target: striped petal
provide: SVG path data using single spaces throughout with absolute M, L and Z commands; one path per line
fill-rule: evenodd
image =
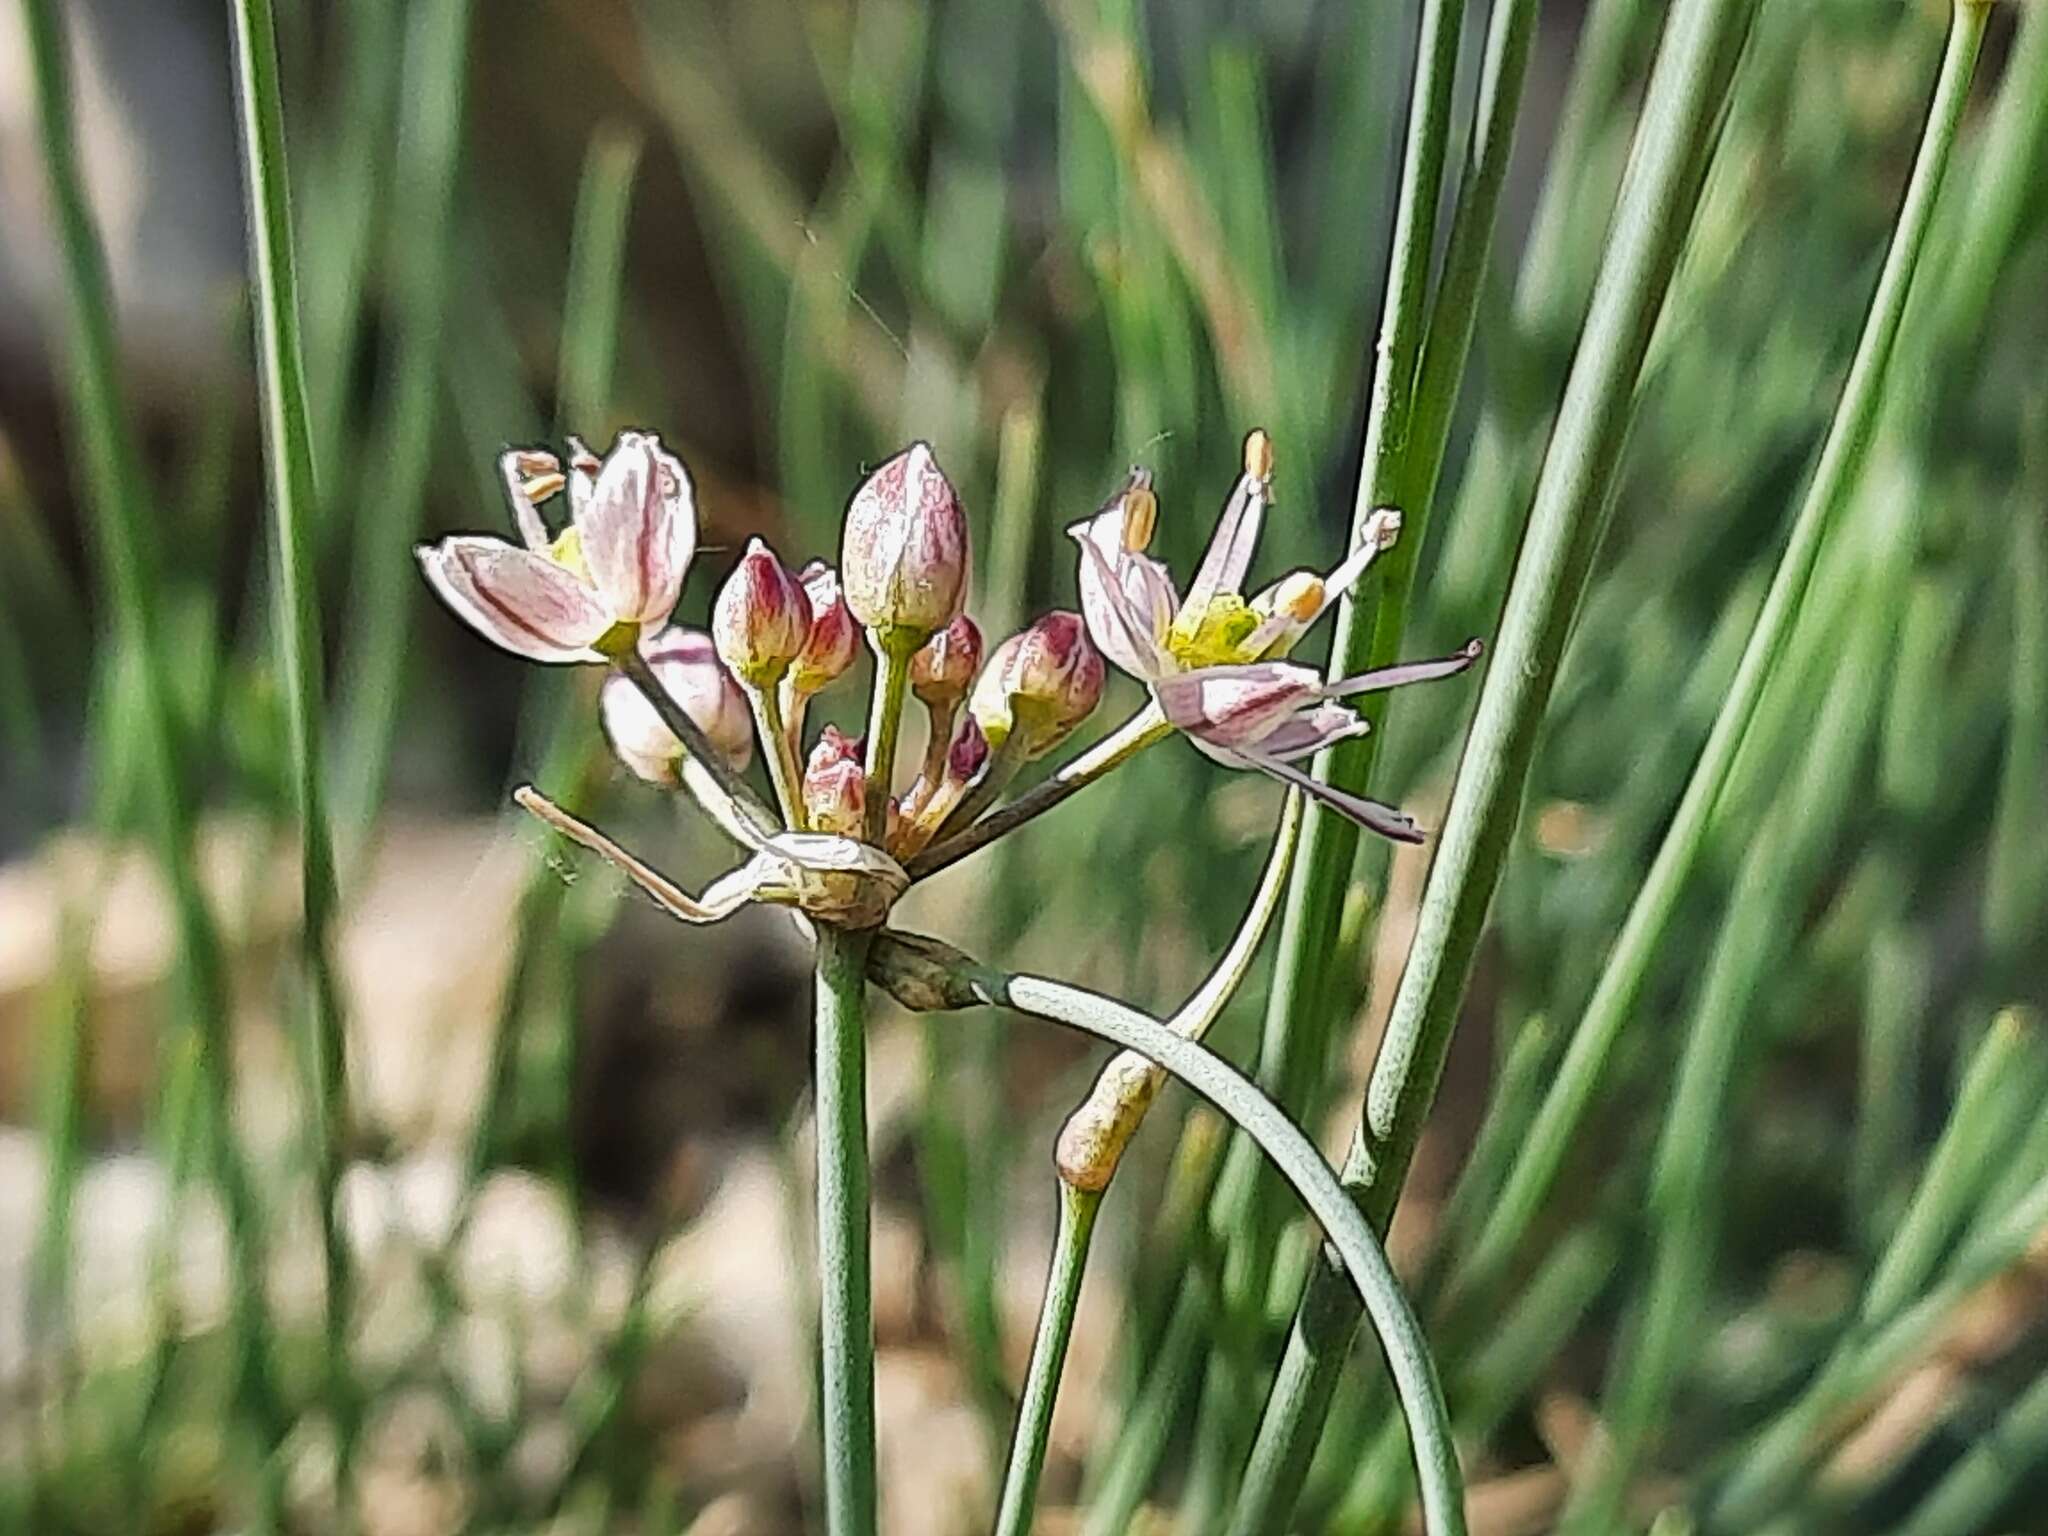
M 679 461 L 660 450 L 658 440 L 650 435 L 622 432 L 598 475 L 587 501 L 575 512 L 583 559 L 614 620 L 654 625 L 666 621 L 678 601 L 696 538 L 694 499 L 688 475 Z
M 1258 752 L 1238 752 L 1221 758 L 1235 766 L 1261 772 L 1299 789 L 1323 805 L 1368 830 L 1397 842 L 1419 844 L 1425 840 L 1425 833 L 1412 817 L 1395 807 L 1321 783 L 1289 763 Z
M 1332 685 L 1326 691 L 1329 697 L 1340 698 L 1448 677 L 1466 670 L 1483 653 L 1483 644 L 1476 638 L 1469 641 L 1461 651 L 1449 657 L 1399 664 L 1366 672 Z
M 547 557 L 491 537 L 457 536 L 416 550 L 424 575 L 447 605 L 485 638 L 513 653 L 536 661 L 558 663 L 602 660 L 590 647 L 613 623 L 594 593 L 568 570 Z
M 1124 550 L 1121 542 L 1122 512 L 1119 506 L 1068 529 L 1081 551 L 1078 580 L 1082 614 L 1094 644 L 1116 667 L 1141 681 L 1151 681 L 1167 669 L 1167 659 L 1161 643 L 1178 601 L 1166 568 L 1148 557 Z
M 1321 680 L 1312 669 L 1284 663 L 1272 662 L 1209 667 L 1161 678 L 1153 684 L 1154 693 L 1168 722 L 1197 740 L 1226 749 L 1243 749 L 1260 743 L 1306 706 L 1322 698 Z

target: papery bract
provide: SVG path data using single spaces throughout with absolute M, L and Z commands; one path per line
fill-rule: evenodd
M 567 475 L 553 455 L 536 450 L 511 450 L 501 457 L 500 469 L 523 541 L 520 546 L 492 536 L 457 535 L 416 550 L 423 572 L 443 601 L 484 637 L 517 655 L 550 663 L 601 661 L 635 643 L 644 628 L 664 622 L 676 605 L 696 540 L 695 508 L 688 473 L 651 435 L 625 431 L 601 464 L 576 444 Z M 552 538 L 537 505 L 565 487 L 570 490 L 571 524 Z
M 709 636 L 676 625 L 641 643 L 641 653 L 664 688 L 734 769 L 744 769 L 751 756 L 754 729 L 747 701 L 738 684 L 718 658 Z M 623 676 L 608 677 L 600 694 L 600 713 L 605 733 L 619 759 L 640 778 L 666 787 L 677 784 L 684 748 L 634 682 Z

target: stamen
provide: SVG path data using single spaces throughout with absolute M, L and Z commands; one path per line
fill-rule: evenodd
M 1310 571 L 1296 571 L 1283 578 L 1272 594 L 1271 612 L 1276 617 L 1283 617 L 1303 625 L 1313 622 L 1322 612 L 1326 602 L 1326 586 L 1321 577 Z
M 1158 513 L 1157 499 L 1149 484 L 1150 475 L 1141 470 L 1133 470 L 1132 481 L 1123 498 L 1122 548 L 1129 553 L 1141 553 L 1148 548 L 1155 531 Z
M 1275 454 L 1271 439 L 1263 429 L 1254 429 L 1247 435 L 1244 445 L 1243 461 L 1245 474 L 1257 481 L 1269 481 L 1273 475 L 1275 464 Z

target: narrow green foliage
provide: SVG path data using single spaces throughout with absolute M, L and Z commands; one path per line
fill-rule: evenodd
M 318 593 L 314 567 L 318 507 L 303 357 L 275 27 L 269 0 L 236 0 L 233 10 L 238 116 L 246 192 L 257 349 L 273 534 L 278 667 L 283 678 L 294 809 L 299 839 L 302 962 L 311 1015 L 309 1118 L 325 1274 L 330 1386 L 341 1423 L 341 1470 L 346 1480 L 354 1429 L 346 1346 L 353 1290 L 336 1201 L 348 1123 L 343 1005 L 334 964 L 335 871 L 322 781 L 321 732 L 324 692 Z

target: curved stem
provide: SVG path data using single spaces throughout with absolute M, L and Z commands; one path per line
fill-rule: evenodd
M 1885 374 L 1965 103 L 1985 22 L 1985 6 L 1956 4 L 1947 53 L 1927 126 L 1885 264 L 1840 402 L 1761 611 L 1674 816 L 1635 899 L 1507 1183 L 1453 1281 L 1453 1293 L 1484 1290 L 1504 1273 L 1556 1177 L 1620 1032 L 1631 1017 L 1652 959 L 1670 925 L 1679 897 L 1705 846 L 1707 829 L 1747 731 L 1796 621 L 1822 548 L 1865 462 L 1884 392 Z
M 1149 1058 L 1215 1106 L 1269 1157 L 1325 1230 L 1340 1272 L 1360 1298 L 1378 1337 L 1411 1432 L 1426 1530 L 1432 1536 L 1465 1536 L 1462 1477 L 1436 1372 L 1420 1324 L 1409 1306 L 1375 1232 L 1310 1140 L 1291 1119 L 1232 1064 L 1145 1014 L 1097 993 L 1038 977 L 1000 973 L 932 940 L 884 932 L 875 936 L 878 972 L 899 983 L 906 973 L 918 979 L 917 1005 L 930 1009 L 996 1004 L 1076 1029 Z
M 938 872 L 1052 808 L 1122 764 L 1137 753 L 1173 733 L 1154 702 L 1050 777 L 957 835 L 921 853 L 905 865 L 913 880 Z
M 865 1094 L 865 972 L 872 934 L 820 925 L 818 931 L 815 1054 L 818 1261 L 820 1278 L 822 1409 L 827 1529 L 831 1536 L 872 1536 L 876 1528 L 876 1498 L 869 1216 L 869 1178 Z
M 994 1531 L 996 1536 L 1028 1536 L 1060 1378 L 1063 1370 L 1095 1221 L 1103 1197 L 1100 1190 L 1080 1190 L 1062 1181 L 1056 1239 Z
M 773 813 L 764 805 L 661 682 L 637 648 L 629 648 L 613 660 L 619 672 L 633 682 L 664 724 L 681 742 L 707 782 L 691 786 L 710 804 L 703 790 L 712 789 L 728 803 L 711 811 L 723 827 L 749 826 L 759 835 L 753 846 L 782 830 Z

